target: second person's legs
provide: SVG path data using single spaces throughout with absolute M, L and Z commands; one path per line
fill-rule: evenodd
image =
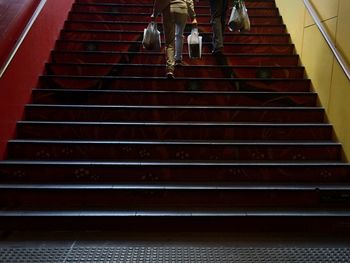
M 219 50 L 223 48 L 223 35 L 225 27 L 226 16 L 227 4 L 227 0 L 209 0 L 210 4 L 211 17 L 211 21 L 213 32 L 212 42 L 213 48 L 213 52 L 219 51 Z

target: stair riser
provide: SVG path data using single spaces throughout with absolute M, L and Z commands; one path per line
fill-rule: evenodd
M 316 160 L 340 160 L 341 156 L 341 150 L 339 145 L 329 146 L 300 146 L 296 145 L 266 146 L 237 145 L 227 146 L 203 145 L 203 146 L 191 144 L 187 145 L 171 145 L 137 144 L 93 144 L 93 145 L 81 143 L 70 144 L 68 143 L 55 144 L 45 143 L 21 143 L 11 142 L 8 147 L 8 159 L 23 159 L 34 160 L 38 159 L 47 160 L 68 160 L 72 159 L 77 160 L 135 160 L 139 159 L 144 160 L 211 160 L 253 160 L 257 161 L 268 160 L 272 161 L 285 160 L 297 161 Z
M 250 80 L 240 79 L 182 79 L 178 78 L 174 80 L 169 80 L 163 77 L 158 79 L 156 78 L 129 78 L 107 77 L 89 77 L 67 76 L 42 76 L 40 79 L 40 88 L 77 89 L 93 89 L 116 90 L 130 89 L 131 88 L 135 90 L 158 90 L 160 86 L 165 90 L 173 90 L 184 91 L 188 90 L 209 91 L 270 91 L 297 92 L 306 92 L 310 90 L 310 84 L 309 80 L 301 79 L 288 80 L 270 79 L 254 79 Z
M 70 41 L 60 40 L 56 45 L 56 51 L 97 51 L 126 52 L 130 51 L 135 52 L 142 52 L 149 53 L 149 51 L 143 48 L 141 41 L 113 42 L 107 42 L 99 41 L 101 42 L 87 41 Z M 279 45 L 269 44 L 246 44 L 242 45 L 238 44 L 226 43 L 224 47 L 224 52 L 227 54 L 271 54 L 294 55 L 294 46 L 290 44 L 283 44 Z M 204 43 L 202 51 L 204 53 L 210 53 L 212 49 L 211 43 Z M 183 53 L 188 53 L 188 47 L 187 43 L 184 43 L 183 48 Z M 163 42 L 162 47 L 160 52 L 163 53 L 165 48 Z
M 317 191 L 252 191 L 214 190 L 210 191 L 206 190 L 106 190 L 65 190 L 61 189 L 57 190 L 22 190 L 18 189 L 8 190 L 2 189 L 0 193 L 0 207 L 4 208 L 11 207 L 23 210 L 34 209 L 33 204 L 35 204 L 35 209 L 45 210 L 76 209 L 83 210 L 98 209 L 115 209 L 142 210 L 154 209 L 156 210 L 183 209 L 196 207 L 196 209 L 229 209 L 255 207 L 288 207 L 291 209 L 297 207 L 310 208 L 314 209 L 322 205 L 321 193 Z M 337 207 L 334 203 L 327 203 L 328 208 Z M 343 191 L 339 191 L 339 194 L 350 194 L 347 192 Z
M 137 234 L 150 232 L 150 236 L 154 230 L 167 233 L 172 232 L 192 232 L 205 233 L 212 232 L 217 235 L 217 232 L 227 233 L 231 231 L 234 236 L 237 232 L 252 233 L 262 233 L 266 235 L 279 232 L 286 233 L 311 233 L 319 235 L 321 233 L 335 234 L 337 233 L 343 235 L 350 232 L 350 220 L 346 217 L 322 217 L 268 216 L 246 216 L 242 214 L 239 216 L 229 216 L 219 217 L 205 216 L 201 217 L 189 216 L 184 218 L 179 216 L 169 217 L 164 216 L 160 217 L 124 216 L 119 217 L 113 216 L 94 215 L 88 216 L 51 216 L 33 217 L 24 215 L 4 217 L 0 218 L 0 228 L 7 231 L 12 230 L 49 230 L 68 231 L 66 230 L 79 231 L 99 231 L 103 230 L 108 231 L 121 231 L 122 233 L 126 231 Z
M 89 164 L 73 165 L 69 164 L 55 165 L 36 164 L 30 165 L 18 164 L 10 165 L 0 164 L 0 182 L 37 183 L 101 183 L 119 183 L 123 182 L 128 183 L 134 182 L 145 183 L 156 182 L 161 183 L 165 182 L 194 183 L 206 182 L 210 183 L 214 182 L 218 183 L 251 182 L 267 183 L 280 182 L 310 182 L 315 183 L 320 182 L 335 182 L 350 183 L 350 169 L 347 167 L 338 167 L 318 165 L 307 167 L 301 163 L 299 166 L 282 166 L 277 164 L 268 166 L 259 165 L 255 166 L 249 164 L 245 165 L 209 166 L 188 165 L 178 166 L 165 165 L 163 166 L 148 166 L 140 164 L 130 165 L 103 165 Z
M 86 20 L 93 21 L 100 21 L 129 22 L 141 22 L 145 23 L 145 27 L 150 20 L 150 14 L 132 14 L 134 13 L 124 14 L 93 13 L 75 12 L 70 12 L 67 20 L 74 21 Z M 254 16 L 250 16 L 250 21 L 252 25 L 283 25 L 282 18 L 278 16 L 268 17 Z M 210 15 L 198 15 L 198 20 L 204 23 L 209 23 L 210 19 Z M 157 20 L 158 24 L 162 21 L 160 16 Z
M 271 68 L 255 67 L 248 68 L 248 67 L 221 68 L 217 67 L 209 67 L 205 68 L 199 67 L 177 67 L 176 72 L 177 76 L 191 77 L 200 78 L 205 74 L 209 76 L 214 76 L 217 78 L 224 78 L 234 76 L 238 78 L 303 78 L 304 74 L 304 68 L 300 67 Z M 132 66 L 125 65 L 121 66 L 115 65 L 99 65 L 93 66 L 91 65 L 87 66 L 83 64 L 79 65 L 79 64 L 51 64 L 46 67 L 48 74 L 53 75 L 103 76 L 108 72 L 108 75 L 119 76 L 129 76 L 133 77 L 142 76 L 146 77 L 149 76 L 162 76 L 164 73 L 164 66 Z
M 84 5 L 74 4 L 71 12 L 103 12 L 119 14 L 127 13 L 148 14 L 150 15 L 153 11 L 153 6 L 147 6 L 141 5 L 137 6 L 131 5 L 133 6 L 123 5 Z M 251 16 L 279 16 L 278 8 L 250 8 L 247 13 Z M 197 15 L 209 15 L 209 7 L 204 7 L 199 6 L 194 8 Z M 226 13 L 229 14 L 229 12 Z
M 72 52 L 52 52 L 52 61 L 59 63 L 111 63 L 118 64 L 116 63 L 129 64 L 165 64 L 165 57 L 163 52 L 151 53 L 142 52 L 138 53 L 121 53 L 117 52 L 113 53 L 93 52 L 78 53 Z M 190 59 L 187 53 L 183 53 L 183 61 L 188 64 L 193 65 L 225 65 L 236 66 L 240 65 L 249 66 L 298 66 L 299 62 L 299 57 L 294 55 L 284 55 L 280 56 L 276 55 L 266 55 L 262 54 L 252 55 L 236 55 L 214 56 L 204 53 L 201 59 Z M 133 45 L 129 49 L 134 50 Z
M 47 124 L 39 124 L 19 123 L 17 127 L 18 138 L 25 139 L 84 139 L 88 140 L 139 139 L 188 139 L 192 140 L 196 139 L 203 140 L 275 140 L 331 140 L 332 136 L 332 130 L 331 126 L 321 126 L 317 127 L 309 126 L 298 126 L 292 127 L 278 126 L 267 126 L 261 125 L 252 127 L 250 126 L 239 126 L 233 125 L 232 127 L 226 126 L 181 126 L 171 125 L 167 126 L 153 125 L 129 125 L 125 124 L 115 125 L 102 125 L 94 124 L 89 125 Z
M 228 122 L 232 122 L 287 123 L 322 123 L 324 119 L 324 110 L 267 110 L 261 109 L 231 110 L 209 109 L 171 109 L 167 108 L 161 109 L 136 108 L 132 109 L 128 108 L 120 109 L 112 108 L 108 109 L 100 108 L 95 108 L 91 109 L 52 107 L 33 107 L 27 106 L 25 113 L 25 120 L 36 121 L 125 121 L 204 121 L 213 122 L 217 121 Z
M 114 30 L 137 31 L 142 31 L 148 24 L 144 22 L 134 23 L 112 23 L 93 21 L 66 21 L 64 29 L 75 30 Z M 251 25 L 250 33 L 281 34 L 286 32 L 286 27 L 283 25 Z M 212 32 L 212 27 L 209 23 L 205 24 L 200 23 L 198 26 L 200 32 Z M 191 28 L 192 28 L 191 24 L 187 24 L 185 30 L 185 34 L 187 35 L 191 32 Z M 161 23 L 158 23 L 158 28 L 162 33 L 163 28 Z M 227 27 L 224 32 L 230 32 Z
M 86 31 L 69 31 L 65 30 L 67 31 L 62 31 L 60 37 L 64 40 L 87 40 L 91 41 L 98 40 L 110 41 L 108 40 L 119 41 L 141 41 L 143 38 L 143 32 L 140 31 L 130 32 L 97 31 L 92 32 Z M 267 44 L 271 43 L 278 44 L 290 44 L 290 37 L 288 34 L 270 35 L 261 35 L 239 34 L 227 33 L 224 38 L 226 42 L 248 44 L 258 44 L 256 43 Z M 202 33 L 200 34 L 203 38 L 203 42 L 211 42 L 212 38 L 212 33 Z
M 206 106 L 210 105 L 252 106 L 273 106 L 277 107 L 284 106 L 315 106 L 317 97 L 316 94 L 310 93 L 295 94 L 263 93 L 238 93 L 234 94 L 216 93 L 163 93 L 131 92 L 119 92 L 115 93 L 106 91 L 76 91 L 78 90 L 64 91 L 38 89 L 33 91 L 33 103 L 46 104 L 65 104 L 102 105 L 163 105 L 189 105 Z M 174 100 L 174 95 L 177 98 Z

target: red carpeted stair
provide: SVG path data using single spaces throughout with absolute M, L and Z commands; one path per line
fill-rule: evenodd
M 152 8 L 152 0 L 76 0 L 66 22 L 37 88 L 33 89 L 32 102 L 25 107 L 25 118 L 17 124 L 17 138 L 9 142 L 8 159 L 0 162 L 0 221 L 3 229 L 56 229 L 183 230 L 216 231 L 243 230 L 322 231 L 348 231 L 350 226 L 350 165 L 342 160 L 342 147 L 333 139 L 332 126 L 326 122 L 324 109 L 317 104 L 317 94 L 311 91 L 310 80 L 304 77 L 304 70 L 273 0 L 246 0 L 252 26 L 251 31 L 238 33 L 225 32 L 224 56 L 214 56 L 210 54 L 211 31 L 208 2 L 203 0 L 196 5 L 200 32 L 204 40 L 202 60 L 189 60 L 185 42 L 184 49 L 184 61 L 187 65 L 176 69 L 176 80 L 165 79 L 164 51 L 152 52 L 143 49 L 141 45 L 143 30 L 147 25 Z M 188 24 L 185 35 L 191 31 Z

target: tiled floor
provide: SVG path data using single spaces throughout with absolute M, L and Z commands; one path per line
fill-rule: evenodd
M 10 263 L 15 262 L 150 262 L 299 262 L 350 262 L 350 238 L 342 236 L 327 236 L 319 235 L 307 236 L 295 233 L 289 234 L 259 233 L 261 234 L 242 233 L 155 233 L 85 232 L 13 232 L 11 233 L 2 233 L 0 244 L 0 262 Z

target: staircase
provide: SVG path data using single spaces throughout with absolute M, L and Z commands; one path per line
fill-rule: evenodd
M 66 22 L 37 88 L 33 90 L 31 103 L 25 106 L 25 118 L 17 124 L 17 138 L 8 142 L 8 159 L 0 162 L 0 223 L 2 229 L 79 229 L 158 230 L 239 231 L 243 229 L 261 231 L 348 231 L 350 226 L 350 165 L 342 161 L 342 149 L 340 144 L 333 140 L 332 126 L 326 122 L 324 109 L 317 104 L 317 96 L 310 88 L 310 80 L 304 77 L 304 68 L 299 65 L 299 59 L 273 0 L 245 0 L 253 26 L 250 32 L 236 33 L 226 32 L 224 56 L 214 56 L 210 54 L 211 31 L 208 2 L 200 1 L 196 7 L 200 30 L 204 43 L 202 60 L 190 60 L 184 45 L 184 61 L 187 65 L 176 69 L 176 80 L 165 79 L 165 52 L 150 52 L 141 48 L 141 39 L 152 9 L 152 0 L 76 0 Z M 185 35 L 189 34 L 190 28 L 188 24 Z

